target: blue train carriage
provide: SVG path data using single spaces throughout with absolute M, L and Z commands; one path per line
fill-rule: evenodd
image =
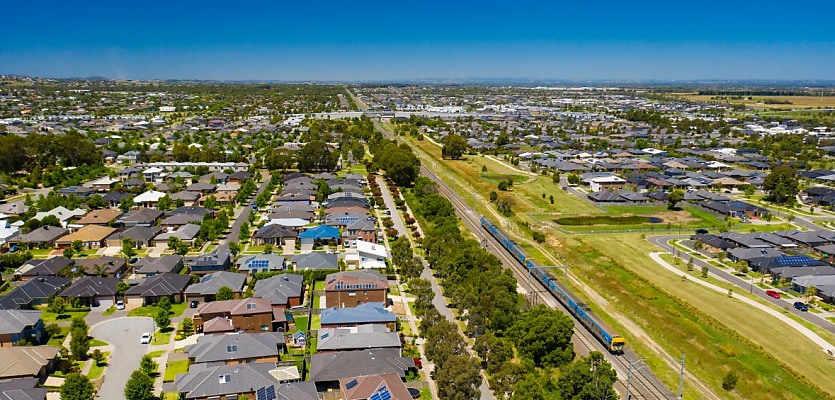
M 577 303 L 575 312 L 578 318 L 600 341 L 606 345 L 608 350 L 613 353 L 623 353 L 625 345 L 625 339 L 619 335 L 611 328 L 604 323 L 583 303 Z

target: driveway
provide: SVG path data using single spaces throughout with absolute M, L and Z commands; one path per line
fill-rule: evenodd
M 141 317 L 124 317 L 120 318 L 112 318 L 92 326 L 90 330 L 90 336 L 108 342 L 111 353 L 110 362 L 106 370 L 103 384 L 98 394 L 99 399 L 124 399 L 124 388 L 132 372 L 138 368 L 142 356 L 148 352 L 149 345 L 140 343 L 140 337 L 143 332 L 153 332 L 153 322 L 151 318 Z

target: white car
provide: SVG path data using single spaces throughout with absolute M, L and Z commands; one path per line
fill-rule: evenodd
M 120 300 L 116 302 L 116 309 L 119 310 L 123 310 L 125 309 L 125 305 L 123 301 Z
M 141 339 L 141 344 L 149 344 L 152 336 L 150 332 L 146 332 L 142 334 Z

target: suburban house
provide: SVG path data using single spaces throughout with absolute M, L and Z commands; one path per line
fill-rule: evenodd
M 84 276 L 79 279 L 61 293 L 61 297 L 67 300 L 75 298 L 79 298 L 85 306 L 100 306 L 104 308 L 108 308 L 116 302 L 117 285 L 120 280 L 116 278 L 111 278 L 95 276 Z
M 389 285 L 387 278 L 376 270 L 359 270 L 355 271 L 338 272 L 330 274 L 326 277 L 325 286 L 326 307 L 354 307 L 358 305 L 371 302 L 376 303 L 388 304 L 387 294 Z
M 67 235 L 69 231 L 65 228 L 46 225 L 47 226 L 42 226 L 25 234 L 18 235 L 17 239 L 9 242 L 25 243 L 30 247 L 46 248 L 54 246 L 56 241 L 60 238 Z
M 388 254 L 384 245 L 379 244 L 362 240 L 358 240 L 355 242 L 357 251 L 359 258 L 359 263 L 358 268 L 365 269 L 385 269 L 388 258 Z
M 338 269 L 338 256 L 335 254 L 331 254 L 320 252 L 311 252 L 311 253 L 295 255 L 292 260 L 293 265 L 295 270 L 323 269 L 324 270 L 330 269 L 334 270 Z
M 58 256 L 46 259 L 36 259 L 30 260 L 25 263 L 14 272 L 15 277 L 22 281 L 26 281 L 41 276 L 57 276 L 59 271 L 74 264 L 74 260 L 69 259 L 62 256 Z
M 9 309 L 5 310 L 0 310 L 0 347 L 11 347 L 24 340 L 33 344 L 39 344 L 46 339 L 45 335 L 44 326 L 41 316 L 42 312 L 39 310 L 20 310 Z
M 107 226 L 113 223 L 122 214 L 122 210 L 107 208 L 105 209 L 93 210 L 74 223 L 77 225 L 92 225 Z
M 179 213 L 167 217 L 160 222 L 160 226 L 164 228 L 178 228 L 184 225 L 191 224 L 199 227 L 199 225 L 203 219 L 202 215 L 198 215 L 186 213 Z
M 75 259 L 75 268 L 86 275 L 120 278 L 124 276 L 127 271 L 127 262 L 124 258 L 107 256 L 101 256 L 103 257 Z
M 191 366 L 188 373 L 178 375 L 174 382 L 181 399 L 190 400 L 210 400 L 246 398 L 255 400 L 267 398 L 279 400 L 318 400 L 319 396 L 313 383 L 309 382 L 287 382 L 281 383 L 276 376 L 281 376 L 280 372 L 281 368 L 269 363 L 252 363 L 239 365 L 209 366 L 205 364 L 195 364 Z M 262 397 L 257 396 L 260 391 Z
M 178 255 L 164 255 L 160 257 L 155 257 L 147 256 L 137 261 L 133 264 L 135 274 L 147 277 L 162 273 L 177 273 L 183 268 L 183 257 Z
M 151 208 L 156 207 L 160 199 L 168 195 L 166 193 L 153 190 L 151 190 L 142 193 L 136 196 L 133 201 L 135 206 L 142 208 Z
M 340 393 L 340 399 L 347 400 L 387 399 L 394 400 L 411 400 L 412 396 L 399 375 L 395 373 L 383 373 L 385 374 L 368 375 L 339 379 Z
M 201 277 L 200 281 L 189 286 L 185 291 L 186 301 L 210 302 L 215 300 L 215 297 L 220 288 L 224 286 L 230 288 L 237 298 L 240 298 L 243 293 L 247 275 L 226 271 L 219 271 Z
M 152 241 L 153 245 L 166 245 L 171 237 L 176 237 L 179 241 L 190 244 L 192 243 L 199 233 L 200 227 L 201 226 L 190 223 L 176 227 L 171 230 L 157 235 Z
M 6 381 L 6 380 L 26 378 L 37 378 L 39 382 L 43 383 L 46 379 L 57 367 L 59 352 L 59 348 L 52 346 L 35 346 L 5 347 L 5 346 L 0 349 L 0 380 Z M 21 399 L 26 400 L 26 398 L 22 397 Z
M 241 257 L 236 263 L 238 266 L 238 271 L 245 273 L 254 274 L 260 272 L 270 272 L 283 271 L 285 268 L 285 259 L 283 256 L 275 254 L 256 254 L 258 255 L 253 255 Z
M 124 239 L 129 239 L 133 241 L 135 250 L 153 246 L 152 240 L 161 232 L 161 228 L 155 226 L 153 227 L 135 226 L 124 230 L 120 230 L 107 237 L 106 242 L 107 247 L 122 247 Z
M 262 246 L 268 244 L 275 246 L 284 246 L 286 240 L 295 240 L 297 237 L 297 233 L 291 229 L 278 224 L 267 224 L 259 229 L 252 237 L 253 244 Z
M 69 210 L 61 206 L 59 206 L 49 211 L 36 213 L 34 218 L 40 220 L 49 215 L 53 215 L 59 220 L 63 227 L 66 227 L 68 223 L 71 219 L 79 218 L 85 215 L 87 212 L 81 209 Z
M 19 400 L 47 400 L 47 394 L 50 390 L 45 387 L 37 387 L 40 379 L 33 377 L 31 378 L 20 378 L 6 379 L 0 382 L 0 398 Z
M 364 241 L 374 243 L 378 242 L 376 234 L 377 230 L 375 222 L 365 219 L 361 219 L 349 224 L 343 229 L 342 238 L 344 246 L 349 247 L 355 247 L 355 241 Z
M 399 333 L 394 331 L 389 331 L 387 327 L 380 325 L 372 324 L 346 328 L 322 328 L 317 331 L 318 337 L 316 344 L 317 353 L 337 352 L 342 351 L 364 350 L 374 348 L 381 348 L 402 349 L 402 344 L 400 338 Z
M 345 378 L 353 378 L 359 376 L 395 373 L 400 379 L 404 379 L 408 370 L 415 367 L 414 359 L 405 357 L 400 357 L 400 349 L 367 349 L 369 350 L 337 352 L 311 355 L 310 372 L 308 380 L 314 382 L 320 392 L 331 390 L 339 390 L 339 380 Z
M 276 364 L 280 359 L 280 354 L 286 353 L 285 339 L 283 333 L 275 332 L 265 333 L 246 333 L 231 335 L 205 335 L 198 338 L 196 344 L 185 347 L 185 352 L 193 363 L 205 363 L 211 366 L 246 364 L 259 363 L 271 363 Z
M 125 302 L 128 307 L 148 305 L 154 304 L 163 297 L 167 297 L 172 303 L 183 301 L 183 292 L 190 282 L 190 276 L 167 272 L 161 273 L 145 278 L 143 282 L 128 289 L 125 293 Z
M 254 290 L 254 296 L 268 299 L 274 309 L 286 309 L 302 305 L 304 292 L 303 276 L 301 275 L 287 273 L 273 276 L 266 279 L 257 281 Z
M 28 280 L 0 298 L 0 309 L 25 309 L 46 304 L 51 297 L 56 295 L 71 284 L 71 279 L 58 276 L 43 276 Z
M 232 331 L 255 332 L 273 332 L 273 311 L 268 299 L 256 298 L 244 298 L 246 299 L 215 301 L 201 304 L 193 318 L 195 330 L 207 334 L 229 332 L 229 330 L 214 331 L 207 329 L 214 319 L 226 320 Z M 222 328 L 223 324 L 219 324 L 217 328 Z
M 395 314 L 383 308 L 383 303 L 366 303 L 353 307 L 344 308 L 342 307 L 333 307 L 321 310 L 321 328 L 333 328 L 354 327 L 362 325 L 375 324 L 390 327 L 393 331 L 397 318 Z
M 87 225 L 68 235 L 61 237 L 55 241 L 56 246 L 61 249 L 69 247 L 76 241 L 80 241 L 85 249 L 96 249 L 106 247 L 106 238 L 115 232 L 117 229 L 104 226 L 92 225 Z
M 339 228 L 333 226 L 323 225 L 313 227 L 306 230 L 298 235 L 299 238 L 302 243 L 329 243 L 338 244 L 340 237 Z
M 209 253 L 198 256 L 189 265 L 191 274 L 207 274 L 219 271 L 227 271 L 231 266 L 231 256 L 228 247 L 225 245 L 221 245 Z

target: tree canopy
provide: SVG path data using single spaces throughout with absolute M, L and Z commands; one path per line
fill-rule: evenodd
M 89 400 L 93 398 L 94 392 L 94 388 L 88 377 L 80 374 L 81 373 L 72 373 L 66 376 L 64 383 L 61 387 L 60 391 L 61 399 L 64 400 Z
M 327 144 L 321 140 L 311 140 L 298 152 L 298 166 L 299 170 L 304 172 L 327 171 L 331 171 L 335 169 L 338 161 L 339 153 L 331 151 Z
M 767 200 L 780 204 L 793 204 L 795 201 L 795 197 L 799 191 L 798 179 L 793 168 L 787 165 L 782 165 L 774 168 L 766 177 L 763 183 L 763 188 L 768 194 Z
M 573 357 L 573 347 L 571 340 L 573 333 L 573 321 L 566 315 L 543 305 L 538 305 L 529 309 L 522 314 L 511 329 L 511 336 L 520 355 L 533 361 L 536 366 L 558 366 L 568 363 Z
M 443 139 L 442 156 L 443 158 L 460 159 L 467 150 L 467 143 L 465 139 L 461 136 L 457 134 L 449 134 Z

